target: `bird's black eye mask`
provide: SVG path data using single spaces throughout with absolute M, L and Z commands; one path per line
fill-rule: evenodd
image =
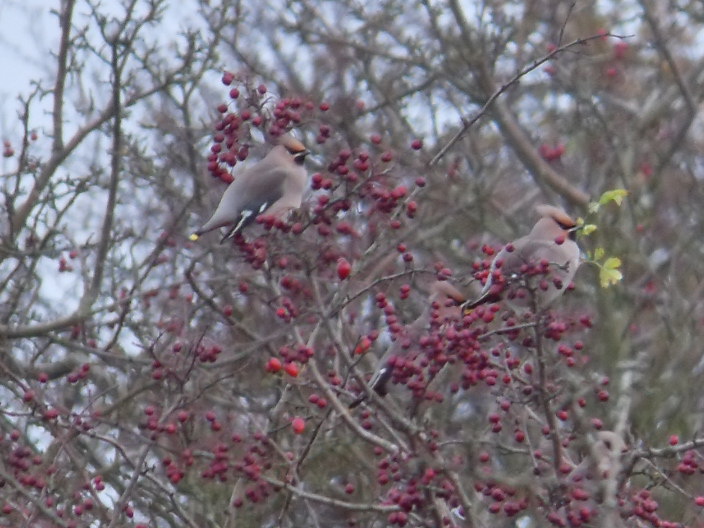
M 558 219 L 553 217 L 552 219 L 564 230 L 568 232 L 568 238 L 573 241 L 577 240 L 576 239 L 576 232 L 583 227 L 582 226 L 573 224 L 567 224 L 558 220 Z
M 557 222 L 560 226 L 560 227 L 568 232 L 568 238 L 573 241 L 577 240 L 576 239 L 577 231 L 578 231 L 583 228 L 583 225 L 567 225 L 557 221 Z
M 305 162 L 305 157 L 310 153 L 306 150 L 302 151 L 299 151 L 288 149 L 287 148 L 288 152 L 293 156 L 295 164 L 301 165 Z
M 568 231 L 573 231 L 579 228 L 577 226 L 573 224 L 566 224 L 556 219 L 553 219 L 563 230 Z

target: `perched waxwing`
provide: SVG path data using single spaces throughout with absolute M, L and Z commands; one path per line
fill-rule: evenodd
M 622 458 L 628 447 L 623 437 L 614 431 L 603 430 L 589 435 L 585 439 L 585 445 L 586 457 L 572 470 L 571 477 L 574 481 L 600 479 L 617 478 L 622 466 Z
M 277 138 L 277 144 L 262 160 L 239 172 L 225 191 L 215 211 L 209 220 L 189 237 L 195 241 L 203 234 L 221 227 L 230 227 L 220 243 L 234 236 L 257 218 L 261 214 L 280 216 L 293 209 L 299 209 L 307 182 L 307 176 L 303 164 L 308 151 L 302 143 L 291 135 L 287 134 Z
M 615 477 L 621 468 L 620 461 L 622 454 L 627 447 L 623 438 L 618 434 L 612 431 L 600 431 L 596 433 L 596 441 L 591 447 L 591 454 L 595 468 L 599 478 Z
M 386 396 L 389 382 L 392 378 L 395 364 L 407 354 L 408 350 L 404 349 L 403 342 L 416 341 L 429 326 L 434 322 L 441 325 L 454 320 L 462 319 L 462 312 L 460 307 L 467 299 L 460 291 L 447 281 L 435 281 L 429 286 L 428 297 L 428 304 L 418 318 L 407 326 L 405 336 L 396 340 L 387 350 L 379 362 L 379 367 L 369 382 L 369 388 L 382 397 Z M 367 394 L 362 394 L 350 404 L 348 408 L 354 408 L 367 398 Z
M 580 251 L 575 241 L 578 224 L 561 209 L 550 205 L 540 205 L 536 207 L 540 218 L 528 235 L 506 245 L 495 257 L 490 267 L 488 278 L 478 299 L 464 306 L 470 309 L 482 304 L 507 299 L 514 307 L 525 306 L 537 309 L 544 308 L 561 295 L 572 280 L 580 262 Z

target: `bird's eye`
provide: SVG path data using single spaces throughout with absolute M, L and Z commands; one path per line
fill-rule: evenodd
M 294 160 L 298 165 L 302 165 L 303 164 L 308 153 L 308 152 L 304 150 L 305 151 L 298 151 L 300 152 L 292 151 L 289 152 L 292 154 Z

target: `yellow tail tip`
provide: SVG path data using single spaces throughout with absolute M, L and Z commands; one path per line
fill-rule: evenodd
M 200 238 L 198 234 L 194 233 L 193 233 L 189 236 L 189 240 L 193 241 L 197 241 Z

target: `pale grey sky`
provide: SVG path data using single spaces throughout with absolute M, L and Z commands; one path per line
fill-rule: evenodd
M 21 1 L 15 0 L 3 0 L 0 4 L 0 69 L 3 73 L 0 85 L 0 139 L 14 139 L 10 136 L 19 131 L 16 117 L 19 106 L 17 98 L 19 94 L 26 94 L 30 91 L 32 80 L 43 79 L 48 83 L 52 76 L 50 71 L 46 71 L 52 64 L 50 53 L 57 41 L 58 35 L 56 19 L 51 13 L 51 6 L 55 3 L 42 0 Z

